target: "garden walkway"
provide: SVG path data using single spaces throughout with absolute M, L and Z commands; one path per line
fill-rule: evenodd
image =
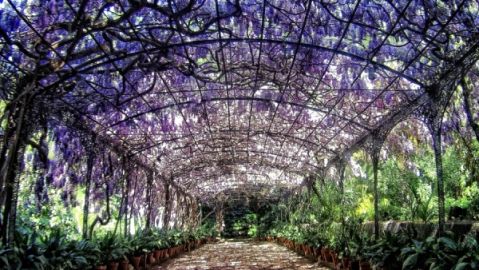
M 207 244 L 193 251 L 183 254 L 164 263 L 160 269 L 177 270 L 185 270 L 192 269 L 199 270 L 210 269 L 219 270 L 242 269 L 246 270 L 253 269 L 317 269 L 324 270 L 329 268 L 321 267 L 317 264 L 293 252 L 282 246 L 268 242 L 258 242 L 247 240 L 227 240 L 211 244 Z

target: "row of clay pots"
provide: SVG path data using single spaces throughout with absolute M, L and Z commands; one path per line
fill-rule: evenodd
M 123 260 L 119 262 L 110 262 L 109 261 L 108 266 L 101 265 L 103 266 L 98 266 L 97 265 L 96 270 L 129 270 L 129 266 L 130 264 L 128 260 Z
M 96 267 L 96 270 L 129 270 L 130 263 L 135 270 L 141 269 L 141 267 L 144 267 L 157 265 L 165 261 L 169 258 L 175 257 L 182 253 L 190 251 L 197 248 L 206 243 L 214 242 L 216 240 L 213 238 L 206 238 L 208 239 L 194 240 L 190 241 L 184 244 L 168 248 L 156 250 L 142 255 L 130 257 L 130 260 L 125 260 L 118 262 L 109 262 L 108 266 L 100 266 Z
M 294 251 L 311 259 L 333 265 L 334 269 L 340 269 L 363 270 L 371 270 L 372 268 L 368 261 L 360 261 L 346 257 L 340 259 L 337 252 L 326 247 L 319 248 L 310 246 L 305 244 L 300 244 L 286 238 L 278 237 L 279 238 L 270 237 L 270 236 L 261 240 L 264 240 L 277 243 L 286 247 L 289 249 Z

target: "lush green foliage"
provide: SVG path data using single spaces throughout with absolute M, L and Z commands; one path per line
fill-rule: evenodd
M 137 233 L 127 238 L 108 232 L 99 233 L 92 240 L 71 240 L 66 231 L 59 228 L 53 228 L 47 233 L 39 233 L 20 227 L 15 245 L 11 247 L 0 247 L 0 266 L 4 265 L 6 269 L 36 269 L 40 270 L 77 269 L 89 269 L 97 265 L 103 265 L 111 261 L 117 261 L 125 259 L 132 255 L 140 255 L 151 251 L 180 245 L 192 240 L 203 239 L 214 236 L 215 232 L 212 224 L 206 224 L 190 231 L 181 231 L 177 229 L 167 230 L 138 230 Z

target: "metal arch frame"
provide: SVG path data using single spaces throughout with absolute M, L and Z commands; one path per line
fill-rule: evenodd
M 209 162 L 200 163 L 192 165 L 190 165 L 188 169 L 181 169 L 181 172 L 177 173 L 171 173 L 172 177 L 176 179 L 183 176 L 183 175 L 187 175 L 194 171 L 208 175 L 210 175 L 210 173 L 203 170 L 198 171 L 199 169 L 212 168 L 233 168 L 239 165 L 253 165 L 260 168 L 266 167 L 279 170 L 279 171 L 283 171 L 285 167 L 290 167 L 288 166 L 281 166 L 274 163 L 264 162 L 261 164 L 255 164 L 249 161 L 245 160 L 239 160 L 233 164 L 223 165 L 210 165 L 208 168 Z M 299 170 L 285 170 L 286 172 L 300 176 L 304 176 L 308 175 L 308 171 L 304 170 L 303 171 Z
M 345 56 L 352 58 L 358 58 L 356 57 L 362 58 L 354 55 L 350 55 L 350 54 L 346 52 L 336 51 L 332 51 L 333 53 L 338 54 L 345 54 Z M 372 63 L 372 60 L 365 58 L 367 59 L 363 59 L 365 62 L 371 64 L 380 68 L 384 68 L 385 67 L 381 67 L 379 63 Z M 391 112 L 390 115 L 395 113 L 398 112 L 401 114 L 405 114 L 404 112 L 408 110 L 410 108 L 406 106 L 404 106 L 403 110 L 401 109 L 395 112 Z M 408 79 L 406 74 L 403 73 L 405 72 L 399 72 L 399 74 L 396 74 L 398 77 L 405 78 L 412 82 L 410 79 L 414 79 L 415 78 L 410 78 Z M 186 44 L 186 43 L 182 44 L 169 44 L 172 46 L 187 46 L 196 45 L 192 43 Z M 264 42 L 268 42 L 275 43 L 280 41 L 270 41 L 266 40 L 263 38 L 261 38 L 261 44 Z M 301 42 L 301 41 L 297 42 L 288 45 L 304 46 Z M 424 101 L 413 101 L 407 105 L 414 103 L 413 105 L 416 105 Z M 386 125 L 390 122 L 395 122 L 393 121 L 381 121 L 383 122 L 380 126 L 380 128 L 383 124 Z M 114 59 L 111 61 L 108 56 L 108 62 L 113 63 L 116 61 Z M 250 42 L 245 40 L 239 40 L 239 38 L 236 42 L 240 42 L 238 41 L 245 42 Z M 391 70 L 387 71 L 392 73 L 397 72 L 397 71 Z M 233 38 L 228 42 L 235 42 L 235 39 Z M 280 42 L 283 44 L 288 44 L 288 42 L 282 41 Z M 372 133 L 366 133 L 365 135 L 366 137 L 370 135 Z M 331 50 L 331 48 L 324 48 L 324 50 Z M 421 94 L 420 99 L 422 100 L 423 96 L 423 94 Z M 146 53 L 147 50 L 145 50 L 140 53 Z M 356 146 L 356 144 L 353 144 L 350 148 Z M 419 81 L 416 84 L 420 85 Z M 224 40 L 224 38 L 222 42 L 226 42 Z M 427 102 L 425 100 L 423 104 Z M 263 17 L 262 21 L 263 19 L 264 21 L 264 15 Z M 34 27 L 32 29 L 35 31 Z M 203 42 L 207 42 L 205 41 L 200 41 Z M 358 60 L 362 60 L 360 59 L 355 59 Z M 216 11 L 218 12 L 218 8 Z M 448 25 L 447 23 L 444 25 Z M 437 32 L 440 33 L 441 31 Z M 55 50 L 52 51 L 56 52 Z M 412 62 L 408 63 L 411 64 Z M 338 156 L 341 155 L 340 153 Z M 74 67 L 73 70 L 75 70 Z M 141 52 L 136 52 L 139 53 Z M 149 55 L 151 54 L 146 54 Z
M 355 122 L 353 119 L 349 119 L 343 116 L 339 115 L 335 113 L 331 114 L 327 110 L 323 110 L 319 107 L 315 107 L 288 101 L 281 101 L 274 99 L 263 98 L 255 97 L 246 97 L 231 97 L 230 98 L 218 97 L 202 100 L 200 102 L 192 101 L 186 101 L 178 103 L 173 103 L 135 114 L 110 125 L 109 128 L 113 127 L 132 120 L 143 115 L 157 112 L 174 107 L 179 106 L 200 105 L 204 103 L 222 101 L 255 101 L 282 104 L 290 105 L 296 107 L 318 112 L 323 113 L 337 117 L 345 121 L 347 121 L 364 129 L 370 131 L 371 127 L 364 126 L 363 124 Z

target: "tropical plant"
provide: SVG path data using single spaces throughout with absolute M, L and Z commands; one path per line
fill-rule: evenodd
M 92 241 L 88 240 L 79 240 L 81 241 L 76 241 L 72 243 L 73 249 L 74 247 L 74 253 L 84 257 L 87 263 L 85 265 L 81 264 L 78 265 L 76 269 L 84 269 L 91 266 L 92 265 L 96 265 L 98 264 L 100 260 L 99 258 L 101 254 L 101 252 L 97 245 Z
M 132 237 L 129 243 L 131 249 L 130 250 L 133 256 L 139 256 L 149 251 L 146 249 L 145 242 L 145 238 L 146 238 L 144 234 L 141 230 L 138 230 Z
M 401 263 L 399 259 L 401 252 L 401 248 L 407 245 L 411 241 L 408 235 L 401 233 L 396 234 L 386 231 L 375 243 L 369 246 L 365 247 L 364 252 L 366 258 L 371 261 L 372 264 L 379 268 L 386 269 L 401 269 Z
M 463 241 L 458 241 L 454 239 L 452 233 L 448 233 L 448 236 L 436 237 L 438 238 L 429 237 L 424 241 L 413 240 L 412 244 L 402 249 L 401 255 L 404 261 L 403 264 L 403 269 L 417 269 L 421 268 L 438 269 L 476 269 L 479 264 L 479 246 L 476 239 L 471 234 L 464 237 Z
M 129 250 L 126 245 L 127 242 L 123 239 L 111 232 L 107 232 L 107 233 L 100 237 L 94 239 L 96 245 L 101 252 L 100 259 L 100 264 L 106 264 L 109 262 L 118 260 L 123 259 Z
M 479 268 L 479 244 L 476 237 L 472 234 L 468 234 L 461 243 L 459 247 L 462 252 L 455 265 L 453 269 L 458 270 L 470 270 Z

